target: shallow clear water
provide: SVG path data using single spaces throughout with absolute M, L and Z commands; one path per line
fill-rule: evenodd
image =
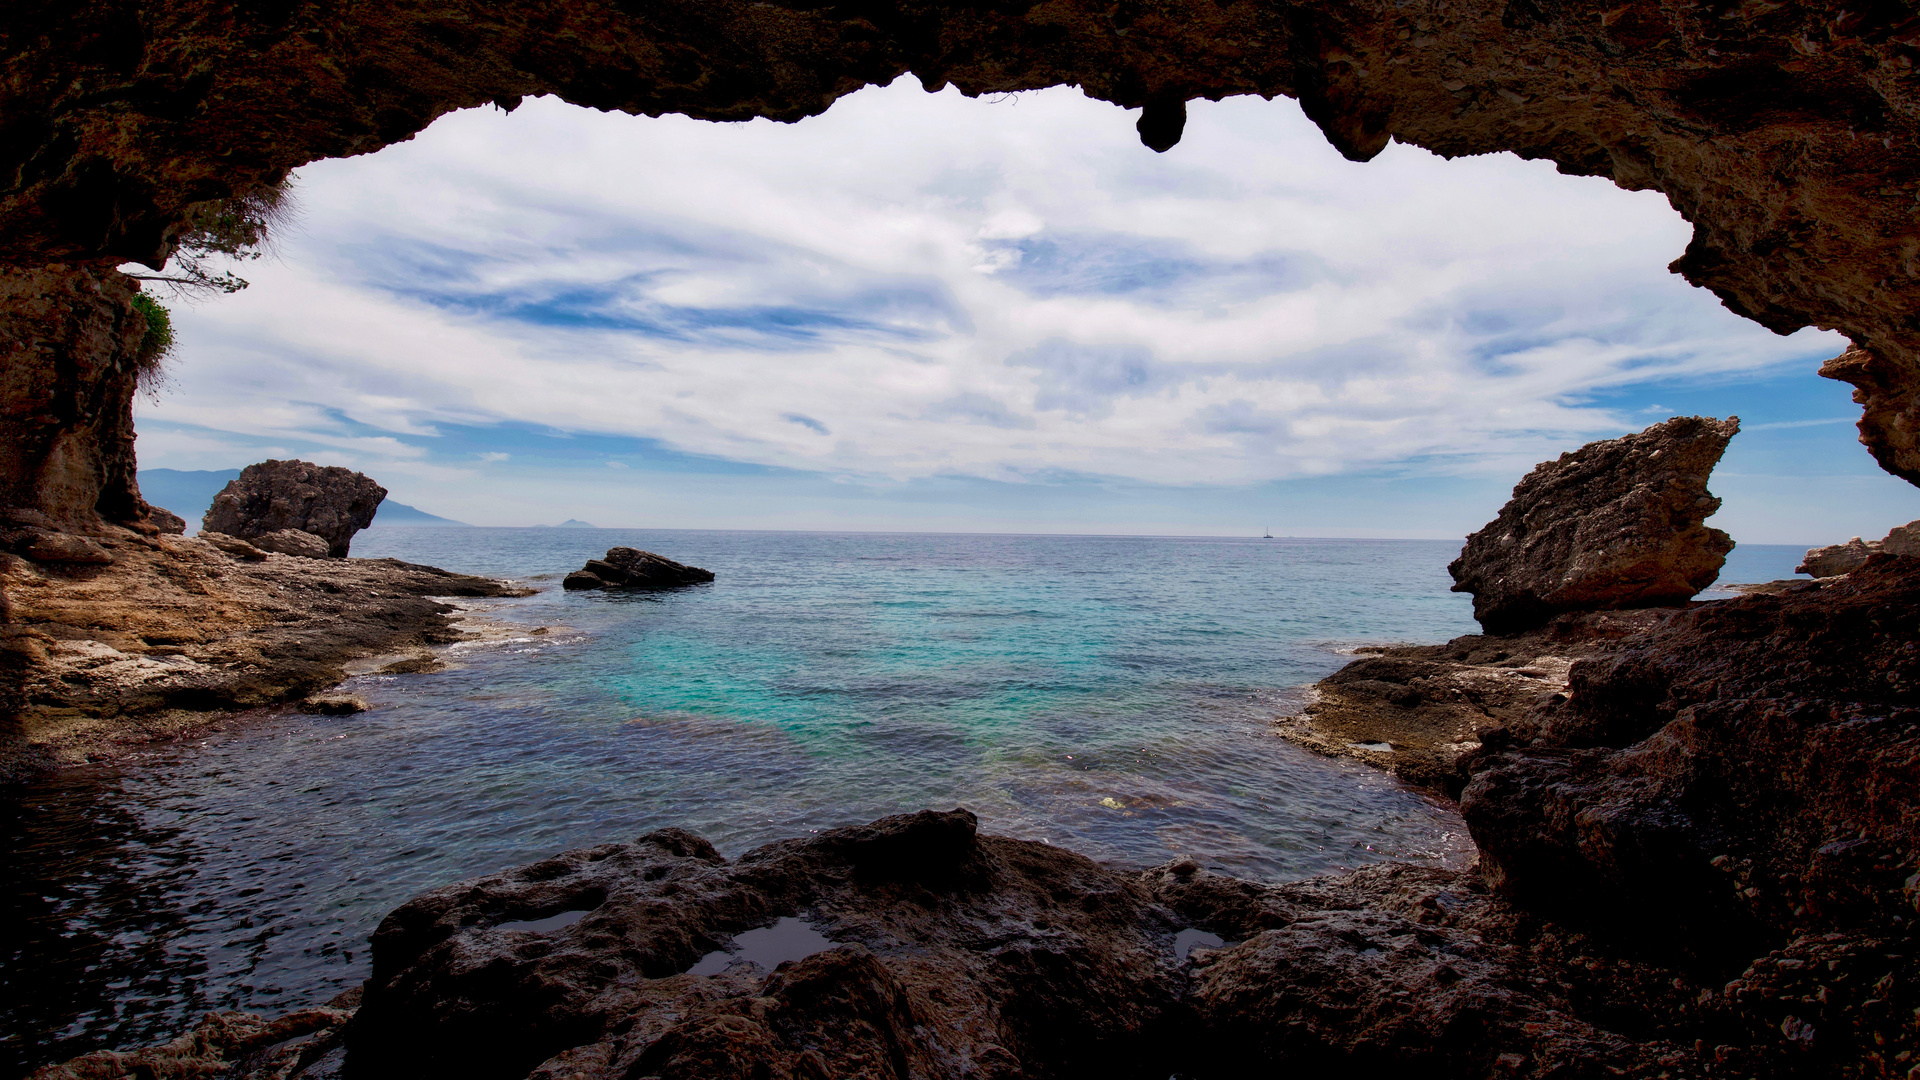
M 367 935 L 386 912 L 422 890 L 573 848 L 676 824 L 704 834 L 730 856 L 763 842 L 925 807 L 970 807 L 989 831 L 1045 840 L 1100 858 L 1144 865 L 1187 854 L 1239 876 L 1284 880 L 1387 858 L 1456 863 L 1469 853 L 1455 812 L 1367 768 L 1302 753 L 1271 734 L 1270 720 L 1297 705 L 1300 688 L 1340 666 L 1354 642 L 1437 641 L 1474 629 L 1467 597 L 1447 591 L 1454 542 L 1175 539 L 519 529 L 380 529 L 361 534 L 354 551 L 529 581 L 545 590 L 532 598 L 483 604 L 487 619 L 548 630 L 454 647 L 448 672 L 358 678 L 345 687 L 377 706 L 355 717 L 266 716 L 242 720 L 192 745 L 164 747 L 115 766 L 65 772 L 0 801 L 0 1075 L 95 1048 L 140 1046 L 170 1037 L 202 1010 L 238 1007 L 270 1011 L 329 997 L 365 978 Z M 620 543 L 716 570 L 716 584 L 661 594 L 562 593 L 557 577 Z

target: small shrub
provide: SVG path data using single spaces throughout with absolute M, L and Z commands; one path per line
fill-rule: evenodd
M 164 365 L 174 347 L 175 339 L 168 309 L 144 293 L 137 293 L 132 300 L 132 307 L 145 318 L 146 327 L 134 358 L 137 385 L 150 393 L 156 393 L 165 378 Z

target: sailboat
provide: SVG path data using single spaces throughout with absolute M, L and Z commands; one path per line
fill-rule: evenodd
M 1274 539 L 1269 527 L 1265 531 L 1263 538 L 1269 540 Z

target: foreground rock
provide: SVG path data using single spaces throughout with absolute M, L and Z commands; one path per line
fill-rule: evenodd
M 313 550 L 312 541 L 285 533 L 306 533 L 319 539 L 326 557 L 346 558 L 353 535 L 370 524 L 388 492 L 366 475 L 338 467 L 321 467 L 308 462 L 271 460 L 248 466 L 215 497 L 203 520 L 202 529 L 248 540 L 265 549 L 306 556 Z
M 1646 939 L 1705 956 L 1751 956 L 1810 934 L 1909 935 L 1920 898 L 1920 648 L 1920 560 L 1878 555 L 1841 580 L 1707 604 L 1673 615 L 1624 648 L 1573 664 L 1569 694 L 1545 700 L 1520 721 L 1482 739 L 1461 804 L 1491 879 L 1535 907 L 1609 922 Z
M 628 547 L 613 547 L 608 550 L 603 560 L 588 560 L 583 569 L 567 574 L 562 586 L 569 590 L 618 588 L 661 589 L 711 582 L 716 578 L 712 572 L 676 562 L 655 554 Z
M 1702 524 L 1721 504 L 1706 489 L 1707 478 L 1738 428 L 1738 421 L 1681 416 L 1625 437 L 1592 443 L 1537 467 L 1515 487 L 1512 497 L 1493 522 L 1469 537 L 1460 557 L 1449 566 L 1457 590 L 1474 594 L 1474 615 L 1490 634 L 1510 634 L 1537 628 L 1559 613 L 1679 605 L 1713 582 L 1733 545 L 1726 533 Z
M 102 558 L 46 560 L 0 555 L 0 586 L 6 602 L 0 641 L 0 780 L 50 765 L 108 755 L 124 745 L 191 732 L 232 710 L 299 701 L 344 679 L 349 661 L 462 640 L 450 617 L 455 609 L 435 598 L 504 596 L 522 592 L 498 582 L 390 560 L 307 559 L 260 551 L 232 538 L 191 539 L 169 534 L 149 535 L 108 527 L 85 539 Z
M 730 864 L 695 835 L 669 828 L 632 842 L 585 849 L 425 895 L 390 914 L 373 937 L 373 973 L 348 1038 L 348 1077 L 451 1075 L 490 1078 L 943 1077 L 1238 1076 L 1247 1068 L 1422 1065 L 1435 1076 L 1496 1075 L 1506 1054 L 1524 1064 L 1512 1075 L 1605 1075 L 1609 1065 L 1641 1075 L 1680 1047 L 1659 1036 L 1684 1016 L 1673 971 L 1591 958 L 1583 938 L 1555 936 L 1552 952 L 1519 942 L 1525 922 L 1469 875 L 1393 866 L 1292 886 L 1266 886 L 1210 874 L 1189 861 L 1130 873 L 1040 843 L 976 835 L 971 813 L 914 813 L 758 849 Z M 825 938 L 791 953 L 697 975 L 687 971 L 741 933 L 798 915 Z M 1597 1023 L 1607 1007 L 1629 1003 L 1676 1012 L 1633 1038 Z M 1197 931 L 1229 947 L 1193 948 Z
M 1855 536 L 1845 543 L 1810 549 L 1795 572 L 1818 578 L 1843 575 L 1864 564 L 1873 554 L 1882 553 L 1895 556 L 1920 557 L 1920 520 L 1893 528 L 1883 540 L 1865 541 Z
M 112 1080 L 123 1077 L 137 1080 L 215 1076 L 277 1080 L 298 1074 L 318 1078 L 319 1070 L 308 1071 L 338 1046 L 342 1029 L 352 1017 L 353 1009 L 331 1005 L 297 1010 L 271 1021 L 256 1014 L 232 1011 L 208 1014 L 194 1029 L 162 1046 L 128 1052 L 100 1051 L 34 1071 L 28 1080 Z

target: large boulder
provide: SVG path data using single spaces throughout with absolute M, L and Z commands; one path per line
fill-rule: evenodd
M 567 574 L 562 586 L 569 590 L 620 588 L 661 589 L 711 582 L 716 577 L 712 572 L 670 560 L 656 554 L 628 547 L 613 547 L 608 550 L 604 559 L 588 560 L 583 569 Z
M 216 496 L 203 520 L 202 531 L 218 532 L 259 543 L 260 539 L 289 529 L 315 535 L 326 544 L 328 557 L 346 558 L 353 535 L 370 524 L 387 491 L 366 475 L 339 467 L 322 467 L 308 462 L 271 460 L 248 466 Z
M 1702 524 L 1721 504 L 1706 488 L 1707 478 L 1739 427 L 1738 418 L 1675 417 L 1631 436 L 1595 442 L 1536 467 L 1516 488 L 1496 519 L 1469 537 L 1461 555 L 1449 566 L 1457 590 L 1474 594 L 1474 614 L 1490 634 L 1509 634 L 1537 628 L 1559 613 L 1681 605 L 1715 580 L 1733 543 L 1726 533 Z

